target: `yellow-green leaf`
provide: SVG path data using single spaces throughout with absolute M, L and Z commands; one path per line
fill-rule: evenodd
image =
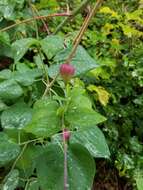
M 103 7 L 100 9 L 100 13 L 109 14 L 113 17 L 117 18 L 118 20 L 119 16 L 117 13 L 117 12 L 114 11 L 108 7 Z
M 109 100 L 110 94 L 102 87 L 101 86 L 89 85 L 88 88 L 88 90 L 92 92 L 96 92 L 98 96 L 98 98 L 100 102 L 103 106 L 106 106 Z

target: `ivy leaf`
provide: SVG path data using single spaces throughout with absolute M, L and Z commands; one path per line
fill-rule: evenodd
M 92 69 L 97 67 L 98 66 L 96 62 L 87 52 L 82 46 L 79 46 L 77 49 L 75 57 L 72 59 L 71 64 L 75 67 L 76 71 L 75 75 L 79 75 L 84 73 Z M 51 65 L 48 69 L 49 75 L 52 77 L 56 75 L 59 71 L 59 69 L 60 65 L 64 63 L 66 60 L 66 59 L 71 51 L 71 48 L 68 48 L 62 51 L 58 54 L 55 56 L 54 61 L 56 64 Z
M 2 100 L 14 100 L 18 98 L 23 94 L 23 90 L 22 89 L 16 81 L 12 80 L 8 79 L 10 80 L 7 80 L 3 82 L 0 83 L 0 96 Z
M 64 48 L 64 39 L 62 37 L 58 36 L 54 35 L 56 36 L 52 35 L 54 36 L 47 36 L 45 39 L 41 40 L 40 45 L 41 43 L 41 47 L 43 51 L 46 55 L 48 59 L 50 59 L 54 56 L 61 50 Z
M 77 143 L 82 145 L 87 148 L 90 153 L 93 157 L 108 158 L 110 154 L 109 149 L 104 136 L 102 132 L 99 128 L 95 126 L 96 127 L 89 128 L 85 130 L 81 131 L 73 132 L 70 139 L 70 143 Z
M 13 51 L 13 55 L 15 62 L 18 62 L 25 54 L 31 46 L 37 46 L 39 45 L 39 41 L 33 38 L 25 38 L 18 40 L 13 43 L 12 46 Z
M 12 129 L 16 128 L 21 129 L 25 126 L 31 121 L 32 117 L 32 109 L 27 106 L 24 102 L 20 102 L 18 103 L 17 103 L 6 110 L 2 113 L 1 118 L 1 123 L 3 128 L 8 129 Z
M 58 105 L 56 101 L 48 99 L 41 99 L 43 100 L 39 100 L 35 103 L 33 111 L 33 116 L 31 121 L 24 129 L 26 132 L 31 133 L 39 137 L 49 137 L 54 134 L 58 132 L 60 129 L 60 125 L 59 127 L 60 121 L 60 119 L 57 114 Z
M 15 159 L 18 155 L 20 151 L 20 149 L 19 145 L 13 142 L 9 139 L 7 135 L 1 132 L 0 133 L 0 167 L 1 167 L 7 164 L 11 161 Z
M 95 166 L 93 158 L 91 157 L 89 153 L 85 148 L 78 144 L 71 144 L 68 150 L 68 176 L 69 190 L 76 190 L 91 189 L 93 180 L 95 173 Z M 42 190 L 53 189 L 63 190 L 64 178 L 64 173 L 63 175 L 64 168 L 63 163 L 64 165 L 64 160 L 63 153 L 62 149 L 57 145 L 51 144 L 45 148 L 45 152 L 39 156 L 36 163 L 37 173 L 39 182 L 42 189 Z
M 18 184 L 19 180 L 19 171 L 16 169 L 13 170 L 5 177 L 3 187 L 2 185 L 2 190 L 7 190 L 5 189 L 11 190 L 15 190 Z

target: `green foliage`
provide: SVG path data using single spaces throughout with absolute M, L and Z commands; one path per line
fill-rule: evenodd
M 62 163 L 64 162 L 63 151 L 60 146 L 51 144 L 44 148 L 44 153 L 41 154 L 37 159 L 36 165 L 38 178 L 39 178 L 39 183 L 43 190 L 50 189 L 57 189 L 61 190 L 64 188 L 63 185 L 63 178 L 64 174 L 63 173 L 64 169 Z M 94 177 L 95 171 L 95 166 L 94 161 L 90 154 L 89 153 L 85 148 L 78 144 L 71 144 L 69 147 L 68 154 L 69 158 L 68 161 L 69 185 L 69 189 L 73 189 L 77 190 L 84 189 L 90 189 L 92 185 L 92 181 Z
M 114 167 L 118 170 L 119 175 L 127 178 L 133 185 L 135 190 L 142 190 L 142 179 L 143 159 L 142 152 L 143 148 L 142 141 L 143 131 L 142 127 L 143 123 L 143 70 L 142 66 L 143 60 L 142 56 L 143 48 L 142 42 L 143 36 L 142 5 L 142 1 L 133 0 L 119 1 L 110 0 L 105 1 L 96 16 L 92 21 L 83 38 L 71 62 L 74 67 L 76 72 L 70 83 L 65 85 L 60 76 L 54 78 L 59 72 L 59 68 L 67 59 L 71 52 L 73 39 L 80 27 L 88 10 L 84 9 L 80 12 L 76 18 L 72 18 L 61 30 L 56 36 L 52 34 L 64 18 L 58 17 L 34 21 L 26 23 L 20 24 L 21 20 L 27 19 L 35 16 L 44 15 L 57 12 L 65 12 L 67 1 L 48 0 L 33 1 L 21 0 L 1 0 L 0 5 L 0 29 L 4 28 L 12 24 L 16 24 L 15 27 L 5 31 L 0 31 L 0 115 L 1 122 L 0 135 L 0 166 L 4 168 L 0 179 L 1 183 L 0 188 L 12 190 L 19 188 L 31 190 L 38 190 L 39 188 L 43 190 L 63 190 L 64 181 L 64 145 L 62 137 L 62 132 L 63 128 L 70 130 L 71 136 L 67 144 L 68 150 L 67 155 L 68 159 L 68 181 L 70 190 L 91 189 L 95 173 L 95 165 L 94 158 L 111 158 L 110 161 Z M 70 10 L 75 9 L 82 1 L 69 1 Z M 47 36 L 47 29 L 52 33 Z M 90 1 L 91 7 L 94 1 Z M 105 134 L 108 144 L 106 142 L 104 135 Z M 97 125 L 101 126 L 100 130 Z
M 14 160 L 18 155 L 20 151 L 20 149 L 19 145 L 13 142 L 11 142 L 13 141 L 9 139 L 7 135 L 2 132 L 0 134 L 0 167 L 4 166 L 9 163 L 9 162 Z

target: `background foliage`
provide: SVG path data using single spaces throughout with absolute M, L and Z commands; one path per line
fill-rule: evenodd
M 110 158 L 105 161 L 111 167 L 116 168 L 120 177 L 125 177 L 128 182 L 132 184 L 132 189 L 143 190 L 143 148 L 142 141 L 143 131 L 142 127 L 143 123 L 143 69 L 142 65 L 143 61 L 143 17 L 143 1 L 133 0 L 105 1 L 88 28 L 72 62 L 76 69 L 76 76 L 71 82 L 69 89 L 65 89 L 64 85 L 60 77 L 48 93 L 50 95 L 45 97 L 45 83 L 52 80 L 58 71 L 59 65 L 65 61 L 71 49 L 71 43 L 78 31 L 90 7 L 84 9 L 74 18 L 73 18 L 63 26 L 57 35 L 46 35 L 53 33 L 62 21 L 64 17 L 58 17 L 21 24 L 20 21 L 35 16 L 51 14 L 57 12 L 66 12 L 68 2 L 71 11 L 80 6 L 81 0 L 64 1 L 52 0 L 27 1 L 29 0 L 1 0 L 0 5 L 0 30 L 15 23 L 18 24 L 9 30 L 0 31 L 0 101 L 1 121 L 0 144 L 0 162 L 1 172 L 0 177 L 2 190 L 9 186 L 9 190 L 15 189 L 19 187 L 30 190 L 35 189 L 42 188 L 42 190 L 63 188 L 62 180 L 63 176 L 63 158 L 61 138 L 61 117 L 64 112 L 66 124 L 72 132 L 70 142 L 69 155 L 70 159 L 69 166 L 69 182 L 71 189 L 87 189 L 91 188 L 92 183 L 95 172 L 94 158 Z M 102 173 L 99 168 L 96 174 Z M 105 135 L 108 146 L 105 141 L 104 136 Z M 78 175 L 74 169 L 78 169 Z M 100 127 L 95 127 L 98 123 Z M 79 186 L 79 181 L 83 182 Z M 91 164 L 86 165 L 87 162 Z M 108 145 L 110 150 L 109 154 Z

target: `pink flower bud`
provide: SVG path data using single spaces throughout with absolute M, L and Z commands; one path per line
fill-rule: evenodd
M 75 68 L 70 64 L 64 63 L 66 64 L 62 64 L 60 67 L 60 73 L 64 81 L 66 81 L 66 82 L 70 80 L 74 74 L 75 72 Z
M 64 128 L 63 135 L 63 140 L 67 142 L 70 138 L 71 135 L 69 130 L 65 129 Z

